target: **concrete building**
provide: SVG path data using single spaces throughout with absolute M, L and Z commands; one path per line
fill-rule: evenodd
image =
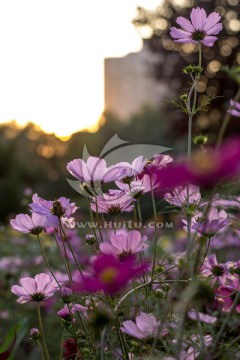
M 111 112 L 123 120 L 127 120 L 131 115 L 140 111 L 142 107 L 146 104 L 158 107 L 159 103 L 159 99 L 164 88 L 150 75 L 155 61 L 157 60 L 156 55 L 149 51 L 146 43 L 144 43 L 142 50 L 137 53 L 131 53 L 121 58 L 106 58 L 105 61 L 105 109 L 107 112 Z

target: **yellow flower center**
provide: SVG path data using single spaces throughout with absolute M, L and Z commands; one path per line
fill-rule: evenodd
M 108 284 L 112 282 L 117 278 L 118 274 L 119 273 L 117 269 L 113 267 L 108 267 L 102 271 L 100 275 L 100 279 L 103 283 Z

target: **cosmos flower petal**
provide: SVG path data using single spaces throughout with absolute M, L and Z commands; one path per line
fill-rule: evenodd
M 118 251 L 118 249 L 116 249 L 116 247 L 111 244 L 107 242 L 102 242 L 101 244 L 100 242 L 99 248 L 100 246 L 100 251 L 104 254 L 109 255 L 107 254 L 117 255 Z
M 35 280 L 37 284 L 37 292 L 44 292 L 44 291 L 50 280 L 48 275 L 44 273 L 40 273 L 35 276 Z
M 96 157 L 89 157 L 87 161 L 87 166 L 90 177 L 94 183 L 98 181 L 101 182 L 103 176 L 106 171 L 106 161 L 103 159 Z
M 29 293 L 21 286 L 17 285 L 13 285 L 11 289 L 11 292 L 18 296 L 29 296 Z
M 205 32 L 209 34 L 211 34 L 207 32 L 209 31 L 213 28 L 214 28 L 216 24 L 220 21 L 221 17 L 218 13 L 214 12 L 207 17 L 207 18 L 204 25 L 203 30 Z M 220 30 L 217 33 L 221 31 L 222 29 L 222 24 L 217 24 L 220 26 Z M 210 33 L 213 34 L 215 33 Z
M 230 105 L 234 107 L 238 110 L 240 111 L 240 103 L 231 99 L 230 101 Z
M 203 40 L 201 41 L 203 45 L 207 46 L 208 47 L 212 47 L 217 39 L 217 37 L 215 36 L 205 36 Z
M 191 35 L 190 33 L 185 31 L 181 29 L 177 29 L 176 27 L 171 27 L 170 30 L 170 35 L 175 39 L 186 39 L 191 40 Z
M 193 26 L 189 20 L 181 16 L 176 19 L 176 23 L 182 27 L 182 29 L 186 31 L 186 32 L 190 32 L 191 33 L 195 31 L 194 27 Z
M 122 323 L 122 325 L 121 330 L 125 333 L 126 333 L 136 338 L 140 339 L 144 339 L 145 337 L 146 336 L 142 333 L 134 322 L 130 320 L 127 320 Z
M 34 279 L 29 277 L 25 277 L 20 279 L 20 283 L 24 289 L 29 293 L 27 294 L 32 294 L 37 292 L 37 285 Z
M 222 25 L 223 24 L 219 23 L 215 25 L 210 29 L 209 28 L 208 32 L 206 32 L 206 35 L 210 36 L 211 35 L 215 35 L 219 33 L 222 29 Z
M 141 312 L 139 316 L 136 317 L 136 324 L 139 329 L 144 333 L 145 337 L 154 336 L 158 325 L 158 323 L 155 317 L 155 316 Z
M 206 12 L 204 9 L 200 9 L 199 7 L 192 9 L 190 16 L 192 24 L 195 30 L 200 31 L 202 31 L 205 23 L 206 21 L 207 15 L 206 17 Z

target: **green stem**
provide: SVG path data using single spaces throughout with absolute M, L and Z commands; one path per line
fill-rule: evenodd
M 230 119 L 231 115 L 230 113 L 226 112 L 226 114 L 223 120 L 219 133 L 217 142 L 217 146 L 220 146 L 222 142 L 224 135 Z M 240 95 L 240 85 L 238 89 L 238 90 L 233 100 L 236 101 L 239 99 Z
M 80 264 L 79 263 L 74 252 L 69 240 L 68 241 L 67 235 L 66 235 L 62 226 L 62 224 L 60 224 L 60 227 L 61 233 L 63 236 L 63 243 L 65 239 L 67 242 L 74 259 L 75 262 L 80 273 L 82 277 L 82 279 L 84 278 L 83 275 Z
M 129 359 L 128 354 L 128 352 L 124 337 L 121 331 L 120 326 L 120 320 L 118 314 L 116 314 L 115 321 L 118 337 L 121 345 L 123 358 L 126 360 L 128 360 Z
M 48 351 L 45 337 L 43 327 L 41 315 L 41 311 L 40 307 L 41 305 L 39 301 L 37 304 L 37 306 L 38 318 L 40 331 L 42 336 L 43 342 L 43 347 L 45 354 L 47 360 L 51 360 L 50 359 Z
M 93 231 L 96 241 L 97 249 L 99 252 L 99 246 L 97 234 L 94 226 L 94 221 L 93 212 L 91 208 L 91 203 L 89 198 L 88 197 L 88 201 L 89 209 L 90 219 L 92 223 L 93 227 Z
M 57 236 L 56 230 L 55 232 L 55 240 L 59 250 L 64 260 L 64 264 L 66 269 L 66 271 L 68 275 L 68 277 L 71 283 L 71 274 L 70 270 L 68 266 L 68 262 L 66 260 L 66 253 L 64 253 L 64 252 L 61 248 L 58 241 Z
M 61 286 L 54 274 L 48 261 L 45 251 L 40 238 L 39 235 L 37 235 L 39 242 L 41 250 L 45 260 L 47 266 L 51 274 L 58 285 L 61 290 Z
M 37 343 L 40 349 L 41 353 L 42 359 L 45 360 L 44 352 L 41 344 L 39 340 L 40 339 L 37 339 Z
M 151 278 L 153 278 L 155 269 L 156 258 L 157 248 L 157 214 L 155 201 L 153 188 L 151 179 L 150 177 L 151 189 L 151 195 L 153 211 L 154 219 L 154 251 L 153 256 L 152 271 Z
M 198 51 L 199 49 L 199 62 L 198 66 L 201 67 L 202 65 L 202 55 L 201 46 L 201 42 L 198 43 L 198 49 L 199 47 Z
M 107 324 L 103 329 L 102 333 L 101 334 L 101 351 L 100 349 L 101 353 L 101 360 L 104 360 L 104 351 L 105 339 L 108 326 Z

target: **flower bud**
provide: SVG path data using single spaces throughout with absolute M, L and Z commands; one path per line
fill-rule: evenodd
M 194 144 L 199 145 L 205 145 L 207 143 L 208 139 L 208 137 L 203 135 L 197 135 L 199 136 L 195 136 L 193 140 Z
M 96 237 L 94 235 L 88 234 L 87 234 L 85 238 L 87 244 L 89 245 L 93 245 L 96 241 Z
M 72 290 L 69 288 L 65 287 L 61 289 L 61 297 L 64 303 L 68 304 L 69 303 L 72 301 Z
M 33 340 L 37 340 L 40 336 L 40 333 L 38 329 L 36 328 L 32 328 L 30 331 L 30 335 Z
M 167 283 L 165 283 L 162 285 L 162 289 L 166 292 L 169 292 L 171 290 L 171 286 Z

